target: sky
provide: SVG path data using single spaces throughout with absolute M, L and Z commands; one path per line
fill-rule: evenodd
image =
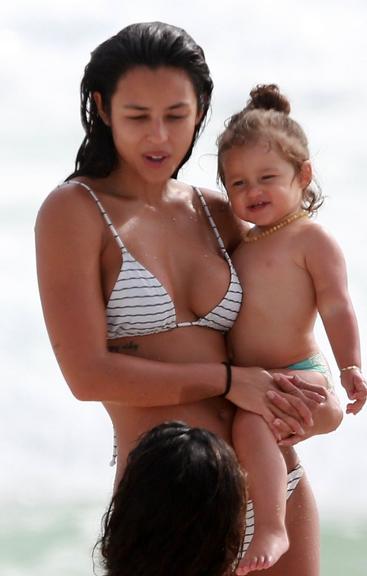
M 60 2 L 15 0 L 0 5 L 0 108 L 1 112 L 0 153 L 2 180 L 0 199 L 1 282 L 0 289 L 0 310 L 4 328 L 0 337 L 4 391 L 0 409 L 0 443 L 6 471 L 0 480 L 2 492 L 13 498 L 18 494 L 25 465 L 29 476 L 28 490 L 33 494 L 57 483 L 59 495 L 82 491 L 89 482 L 92 490 L 103 490 L 111 482 L 112 471 L 102 468 L 109 459 L 111 424 L 98 406 L 78 403 L 71 395 L 60 374 L 49 346 L 38 298 L 34 258 L 33 227 L 38 207 L 47 194 L 72 171 L 75 155 L 82 138 L 79 116 L 79 83 L 90 53 L 98 44 L 131 22 L 162 20 L 185 28 L 204 49 L 215 85 L 211 117 L 190 164 L 182 172 L 183 180 L 215 189 L 215 140 L 228 116 L 242 107 L 251 88 L 258 83 L 276 82 L 291 101 L 293 115 L 304 127 L 309 137 L 315 172 L 328 198 L 318 220 L 331 229 L 345 251 L 350 273 L 350 287 L 360 321 L 362 341 L 367 339 L 365 251 L 367 233 L 364 220 L 367 206 L 365 184 L 367 101 L 367 5 L 364 0 L 277 0 L 228 0 L 221 2 L 194 0 L 179 3 L 168 0 L 126 2 L 77 0 Z M 352 466 L 362 475 L 367 471 L 367 463 L 359 456 L 356 441 L 367 432 L 364 415 L 347 421 L 336 435 L 311 441 L 301 448 L 321 504 L 328 510 L 343 508 L 336 489 L 319 467 L 327 460 L 330 471 L 346 487 L 350 485 Z M 367 517 L 367 499 L 355 491 L 352 496 L 355 511 L 362 508 Z M 90 436 L 95 425 L 99 436 L 91 443 Z M 75 471 L 75 476 L 60 473 L 61 469 Z

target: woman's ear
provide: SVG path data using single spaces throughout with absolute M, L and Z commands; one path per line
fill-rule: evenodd
M 103 102 L 101 93 L 97 91 L 93 93 L 93 98 L 97 108 L 98 113 L 103 122 L 108 126 L 110 126 L 110 120 L 108 115 L 105 111 L 103 106 Z
M 299 171 L 298 175 L 298 179 L 302 190 L 305 190 L 310 184 L 312 180 L 313 175 L 312 171 L 312 167 L 310 161 L 304 161 Z
M 201 121 L 203 117 L 204 113 L 202 109 L 203 108 L 198 108 L 196 115 L 195 125 L 197 126 Z

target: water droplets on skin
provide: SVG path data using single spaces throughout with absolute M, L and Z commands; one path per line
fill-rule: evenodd
M 58 497 L 70 502 L 84 498 L 86 485 L 94 501 L 91 513 L 82 512 L 71 503 L 69 513 L 80 516 L 82 538 L 73 540 L 70 534 L 58 539 L 57 545 L 46 549 L 42 531 L 34 532 L 34 549 L 43 551 L 42 558 L 23 567 L 20 557 L 21 544 L 29 535 L 22 527 L 22 512 L 5 514 L 10 523 L 3 529 L 14 538 L 14 548 L 6 565 L 0 552 L 1 572 L 22 576 L 85 576 L 90 574 L 90 548 L 95 541 L 89 527 L 96 519 L 96 535 L 106 499 L 113 481 L 108 462 L 111 439 L 111 425 L 96 407 L 75 402 L 59 374 L 43 325 L 33 265 L 33 225 L 38 205 L 50 189 L 71 171 L 79 124 L 70 74 L 79 79 L 81 68 L 74 61 L 85 61 L 85 51 L 95 46 L 98 20 L 113 33 L 117 14 L 94 11 L 88 18 L 91 24 L 86 45 L 64 47 L 70 19 L 62 19 L 61 3 L 57 22 L 50 12 L 56 7 L 43 2 L 42 13 L 26 2 L 20 11 L 17 0 L 12 4 L 14 22 L 27 42 L 27 55 L 18 45 L 18 34 L 13 38 L 6 33 L 6 44 L 11 43 L 12 64 L 5 62 L 6 70 L 17 89 L 11 88 L 13 113 L 3 117 L 3 131 L 10 138 L 5 151 L 8 169 L 3 176 L 3 197 L 0 215 L 8 214 L 1 226 L 2 247 L 12 246 L 14 258 L 5 249 L 1 258 L 6 279 L 3 283 L 1 317 L 7 320 L 14 342 L 24 342 L 24 324 L 37 323 L 26 343 L 27 351 L 16 361 L 16 350 L 7 343 L 2 358 L 2 373 L 5 378 L 5 401 L 0 409 L 0 421 L 9 423 L 5 447 L 7 466 L 3 467 L 0 481 L 3 497 L 10 501 L 26 494 L 42 499 Z M 363 215 L 366 211 L 364 141 L 361 119 L 365 117 L 364 103 L 367 97 L 363 60 L 366 48 L 362 27 L 367 15 L 366 1 L 358 0 L 352 3 L 302 2 L 296 5 L 307 21 L 303 28 L 291 26 L 294 3 L 286 2 L 286 12 L 279 12 L 275 3 L 266 3 L 266 12 L 255 2 L 249 2 L 247 35 L 233 33 L 243 25 L 243 17 L 233 22 L 225 5 L 218 3 L 210 26 L 202 26 L 202 43 L 215 76 L 216 100 L 213 104 L 212 118 L 199 140 L 192 160 L 183 171 L 185 181 L 216 189 L 215 139 L 227 117 L 242 106 L 249 87 L 268 78 L 286 89 L 294 105 L 295 116 L 304 124 L 309 137 L 312 155 L 325 192 L 329 196 L 317 219 L 325 223 L 343 246 L 349 270 L 350 286 L 362 335 L 363 364 L 367 365 L 367 309 L 365 305 L 366 275 L 361 248 L 367 245 L 367 233 Z M 345 418 L 341 430 L 327 437 L 299 445 L 298 449 L 315 491 L 325 532 L 321 549 L 335 565 L 321 569 L 323 576 L 348 574 L 365 576 L 367 530 L 356 522 L 355 536 L 349 538 L 345 523 L 367 514 L 367 497 L 364 485 L 367 469 L 367 461 L 361 454 L 356 439 L 367 436 L 367 420 L 363 415 Z M 40 89 L 30 96 L 27 128 L 16 111 L 22 110 L 31 72 Z M 175 19 L 195 35 L 193 20 L 186 5 Z M 58 505 L 49 509 L 40 504 L 37 511 L 37 525 L 45 518 L 58 518 Z M 75 26 L 87 3 L 68 3 L 67 12 Z M 129 16 L 133 22 L 152 7 L 143 1 Z M 15 391 L 18 400 L 19 425 L 12 425 L 13 404 Z M 67 78 L 58 94 L 47 91 L 60 77 Z M 227 22 L 230 26 L 221 26 L 222 41 L 218 43 L 212 35 L 219 23 Z M 24 486 L 24 471 L 13 460 L 29 464 L 28 485 Z M 355 199 L 345 218 L 345 190 Z M 38 33 L 43 18 L 52 25 L 46 36 Z M 243 55 L 252 53 L 245 74 L 237 74 L 243 67 Z M 39 124 L 40 93 L 47 122 Z M 91 450 L 88 432 L 91 428 L 95 435 L 94 453 L 87 457 Z M 65 420 L 74 445 L 65 444 Z M 50 425 L 48 442 L 39 421 Z M 26 277 L 20 277 L 19 264 L 26 261 Z M 323 350 L 328 350 L 320 331 L 320 343 Z M 4 21 L 4 30 L 10 30 L 13 23 Z M 58 68 L 51 67 L 56 55 Z M 25 166 L 24 174 L 19 173 L 19 165 Z M 328 516 L 337 520 L 328 524 Z M 86 550 L 82 560 L 77 556 Z M 67 555 L 74 557 L 69 565 Z M 260 8 L 263 18 L 257 19 Z M 8 385 L 14 382 L 13 393 Z

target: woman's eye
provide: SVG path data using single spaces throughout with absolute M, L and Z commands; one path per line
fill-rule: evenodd
M 139 115 L 141 116 L 126 117 L 130 120 L 135 120 L 137 121 L 142 120 L 146 120 L 147 118 L 147 116 L 143 115 Z
M 169 120 L 178 120 L 186 118 L 186 116 L 176 115 L 168 115 L 167 118 Z
M 148 116 L 146 115 L 141 115 L 137 116 L 133 116 L 129 117 L 128 115 L 127 119 L 135 121 L 141 121 L 148 120 Z M 180 120 L 186 118 L 186 116 L 174 115 L 168 115 L 166 118 L 167 121 L 175 121 Z

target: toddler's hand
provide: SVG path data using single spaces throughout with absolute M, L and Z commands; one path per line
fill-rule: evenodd
M 346 411 L 347 414 L 351 413 L 355 415 L 361 410 L 365 403 L 367 398 L 367 387 L 366 380 L 358 367 L 345 371 L 341 373 L 341 382 L 347 394 L 349 399 L 354 401 L 347 404 Z

